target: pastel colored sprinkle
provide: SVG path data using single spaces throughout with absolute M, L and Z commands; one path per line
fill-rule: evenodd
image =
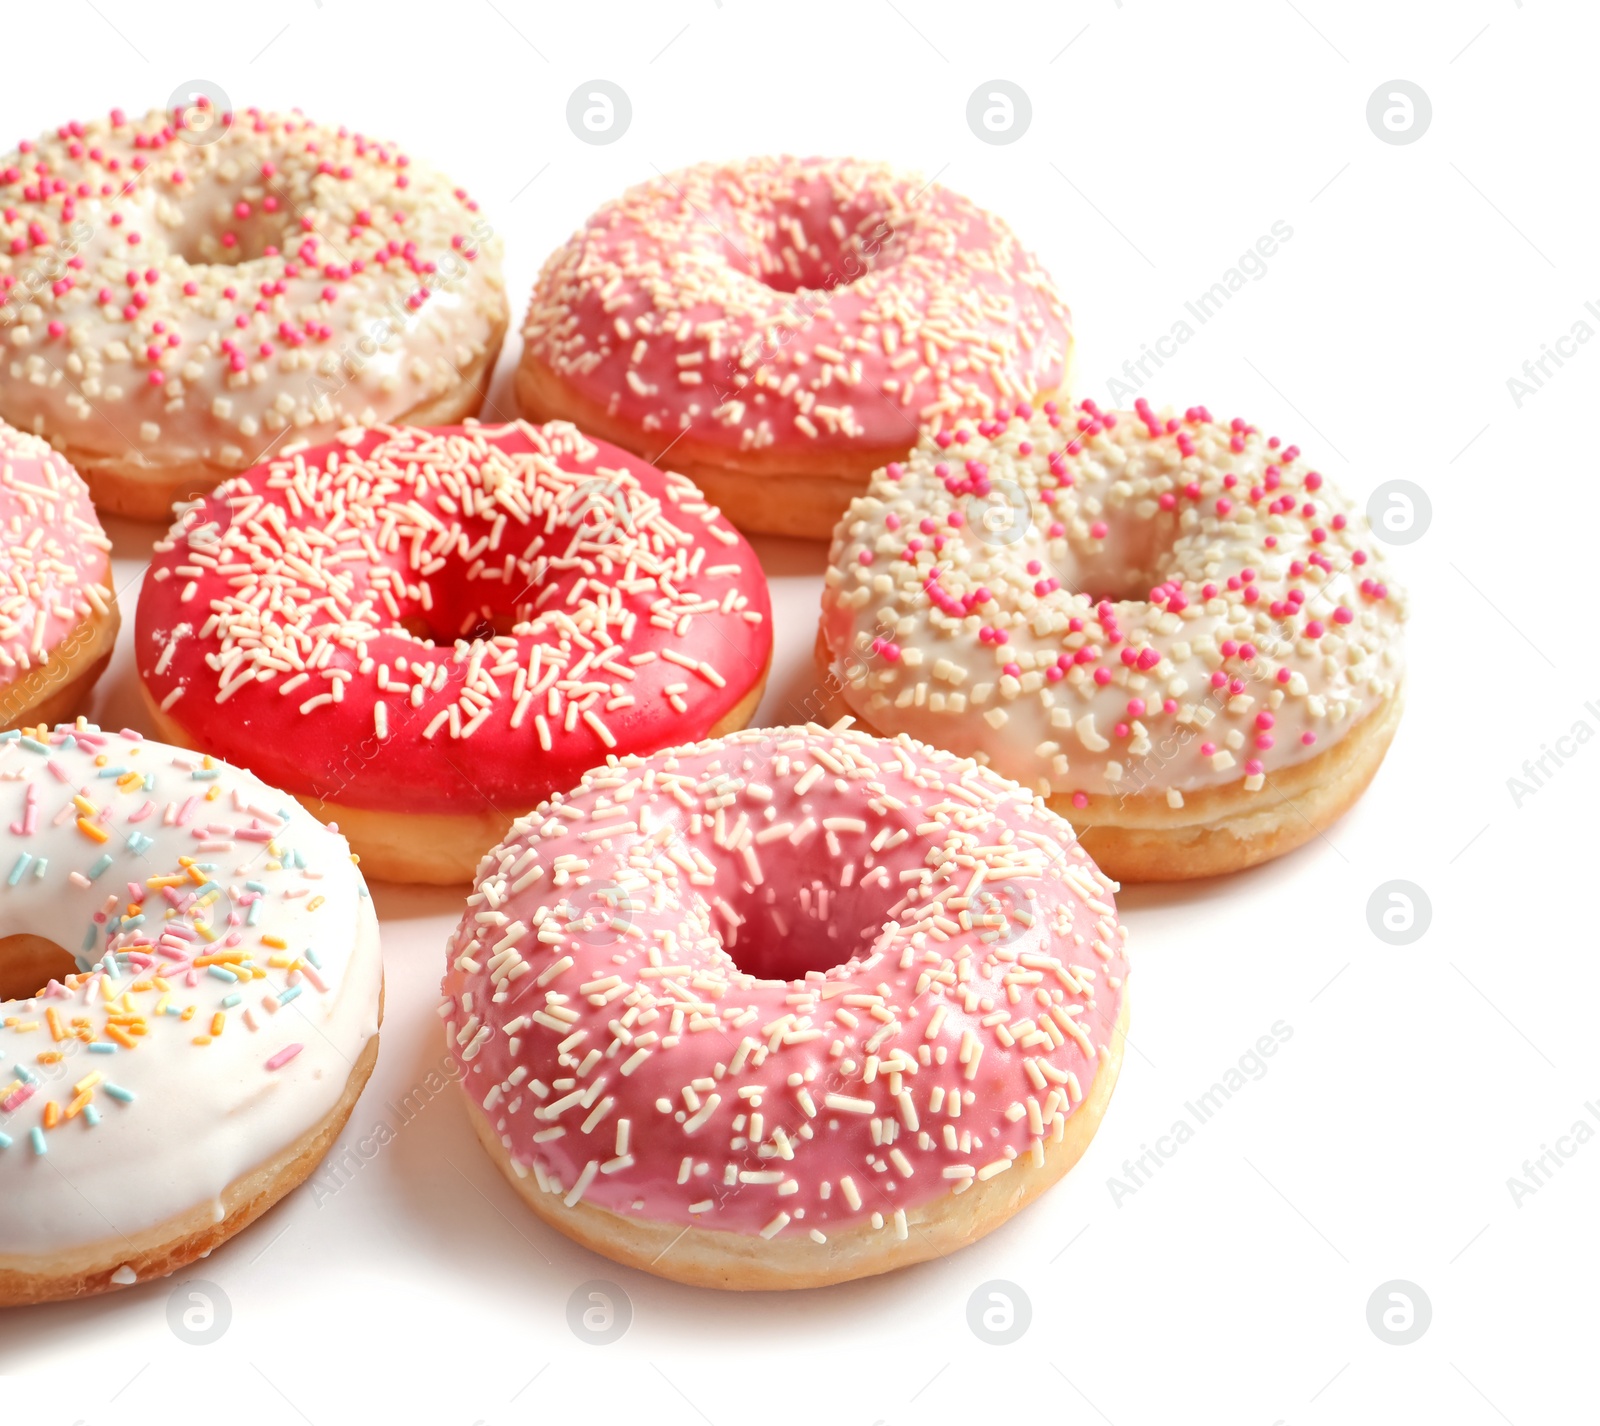
M 266 1070 L 271 1071 L 276 1071 L 285 1065 L 299 1054 L 303 1048 L 303 1044 L 295 1043 L 278 1052 L 266 1061 Z

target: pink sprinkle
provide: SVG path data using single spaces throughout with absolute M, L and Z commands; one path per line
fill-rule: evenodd
M 295 1043 L 273 1055 L 266 1063 L 266 1070 L 271 1071 L 276 1071 L 293 1059 L 302 1051 L 303 1045 L 299 1043 Z
M 1088 806 L 1088 798 L 1086 794 L 1082 792 L 1077 792 L 1072 795 L 1072 805 L 1079 810 Z

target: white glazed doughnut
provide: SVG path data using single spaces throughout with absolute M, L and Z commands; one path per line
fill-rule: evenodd
M 0 331 L 7 352 L 0 416 L 51 441 L 85 476 L 101 510 L 166 520 L 176 499 L 205 494 L 221 480 L 293 442 L 326 440 L 350 422 L 448 423 L 477 412 L 508 319 L 497 237 L 464 191 L 390 144 L 289 114 L 250 111 L 220 116 L 203 102 L 176 112 L 68 123 L 0 158 Z
M 1182 415 L 1103 412 L 1090 401 L 1069 413 L 1045 408 L 927 435 L 906 462 L 887 465 L 837 527 L 826 580 L 818 648 L 825 679 L 844 708 L 881 733 L 905 733 L 974 757 L 1035 790 L 1077 826 L 1085 847 L 1111 876 L 1130 881 L 1192 878 L 1252 865 L 1302 844 L 1344 812 L 1380 763 L 1400 715 L 1404 595 L 1390 586 L 1365 521 L 1297 451 L 1238 419 L 1222 424 L 1198 406 Z
M 0 734 L 0 896 L 7 936 L 0 943 L 0 1249 L 0 1305 L 74 1297 L 165 1275 L 212 1250 L 304 1179 L 342 1126 L 375 1061 L 382 983 L 376 917 L 343 838 L 248 773 L 129 732 L 103 732 L 79 720 L 39 737 Z

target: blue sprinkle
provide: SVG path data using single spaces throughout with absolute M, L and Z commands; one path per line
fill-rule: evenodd
M 87 929 L 82 945 L 82 951 L 86 953 L 93 950 L 97 944 L 98 931 L 96 925 L 91 922 Z M 85 965 L 82 969 L 88 969 Z
M 14 1141 L 9 1135 L 0 1132 L 0 1149 L 10 1148 Z
M 208 769 L 203 768 L 193 770 L 190 777 L 194 780 L 215 780 L 219 775 L 219 770 L 214 768 Z
M 154 844 L 154 839 L 140 832 L 132 832 L 128 838 L 128 843 L 131 850 L 137 854 L 141 854 Z
M 315 968 L 319 970 L 323 968 L 319 958 L 313 949 L 308 947 L 303 953 L 304 959 Z
M 69 733 L 64 736 L 59 748 L 65 750 L 76 749 L 78 745 L 75 735 Z
M 208 892 L 220 890 L 219 884 L 212 880 L 207 880 L 198 887 L 195 894 L 197 898 L 202 898 L 206 896 Z
M 181 1011 L 177 1006 L 169 1004 L 166 1008 L 164 1013 L 171 1016 L 181 1016 Z
M 32 1084 L 37 1083 L 37 1078 L 27 1067 L 21 1064 L 14 1065 L 14 1075 L 26 1083 Z
M 245 883 L 246 890 L 252 891 L 261 894 L 265 894 L 268 889 L 266 885 L 260 881 L 250 880 Z
M 258 924 L 262 903 L 259 899 L 252 902 L 248 909 L 245 920 L 245 924 L 252 927 Z
M 87 1124 L 91 1127 L 98 1125 L 101 1117 L 97 1108 L 93 1104 L 89 1104 L 84 1107 L 83 1116 Z
M 143 788 L 148 791 L 153 789 L 155 785 L 155 778 L 153 773 L 146 773 L 144 779 Z
M 111 853 L 103 853 L 96 861 L 86 874 L 91 881 L 95 880 L 111 866 L 113 859 Z
M 229 983 L 234 983 L 240 978 L 222 965 L 214 964 L 207 967 L 209 973 L 214 977 Z
M 48 858 L 42 856 L 37 859 L 33 868 L 33 874 L 36 879 L 43 879 L 48 865 Z
M 24 736 L 19 739 L 21 745 L 33 751 L 46 755 L 49 751 L 48 745 L 28 736 Z
M 102 1087 L 108 1095 L 122 1103 L 132 1103 L 135 1097 L 134 1092 L 109 1082 L 103 1082 Z
M 47 1146 L 43 1129 L 39 1126 L 34 1126 L 30 1131 L 30 1138 L 35 1154 L 41 1156 L 47 1154 Z
M 303 993 L 303 986 L 296 985 L 287 988 L 277 997 L 281 1006 L 291 1002 Z
M 126 774 L 129 770 L 124 766 L 118 767 L 110 767 L 101 769 L 97 775 L 101 778 L 110 778 L 119 777 Z
M 101 962 L 101 968 L 108 977 L 115 978 L 122 972 L 117 958 L 117 953 L 109 950 Z
M 105 1041 L 94 1041 L 87 1044 L 88 1051 L 93 1053 L 106 1054 L 116 1053 L 118 1047 L 114 1043 Z
M 20 739 L 22 732 L 18 729 L 13 729 L 0 734 L 0 742 L 6 742 Z
M 33 860 L 32 855 L 25 852 L 21 852 L 7 880 L 9 886 L 16 886 Z
M 239 1004 L 242 998 L 238 993 L 232 993 L 224 997 L 220 1003 L 223 1009 L 234 1007 Z
M 144 914 L 140 914 L 122 919 L 119 924 L 119 931 L 125 931 L 133 929 L 143 924 L 146 918 Z

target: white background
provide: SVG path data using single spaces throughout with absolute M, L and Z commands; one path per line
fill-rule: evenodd
M 519 312 L 540 261 L 594 206 L 630 183 L 690 161 L 780 150 L 880 157 L 922 169 L 999 211 L 1044 258 L 1079 320 L 1078 393 L 1107 400 L 1106 380 L 1279 219 L 1294 237 L 1140 394 L 1250 419 L 1296 442 L 1362 501 L 1383 480 L 1411 479 L 1431 496 L 1432 525 L 1395 560 L 1413 594 L 1408 711 L 1387 763 L 1355 812 L 1302 852 L 1248 875 L 1121 896 L 1135 956 L 1133 1039 L 1113 1105 L 1086 1159 L 1046 1198 L 974 1249 L 898 1275 L 803 1295 L 719 1296 L 614 1267 L 544 1228 L 516 1199 L 474 1143 L 453 1093 L 436 1099 L 329 1199 L 304 1188 L 197 1269 L 230 1300 L 232 1325 L 214 1346 L 187 1346 L 167 1327 L 169 1283 L 0 1318 L 1 1399 L 14 1420 L 354 1421 L 383 1412 L 431 1422 L 836 1420 L 842 1426 L 1023 1416 L 1076 1423 L 1413 1421 L 1537 1423 L 1591 1416 L 1599 1139 L 1517 1207 L 1506 1181 L 1600 1099 L 1592 816 L 1600 747 L 1590 743 L 1517 808 L 1506 779 L 1581 718 L 1600 732 L 1600 678 L 1593 661 L 1596 343 L 1517 408 L 1506 380 L 1600 301 L 1594 237 L 1595 17 L 1539 0 L 1428 6 L 1275 0 L 1223 5 L 1082 0 L 1039 6 L 669 0 L 639 7 L 476 0 L 418 6 L 303 0 L 177 6 L 58 0 L 13 18 L 0 111 L 4 146 L 75 116 L 162 105 L 185 80 L 214 80 L 240 105 L 287 106 L 397 140 L 471 188 L 506 241 L 512 303 Z M 375 886 L 389 979 L 382 1056 L 343 1142 L 367 1138 L 444 1053 L 433 1004 L 459 894 Z M 822 547 L 766 540 L 779 650 L 761 722 L 781 721 L 807 696 Z M 1120 1207 L 1107 1183 L 1279 1019 L 1294 1035 L 1249 1085 Z M 605 148 L 580 144 L 564 122 L 568 95 L 594 77 L 621 84 L 634 106 L 629 132 Z M 1433 1305 L 1429 1331 L 1409 1347 L 1381 1342 L 1366 1322 L 1368 1297 L 1391 1278 L 1419 1284 Z M 1395 77 L 1423 86 L 1434 118 L 1415 144 L 1380 143 L 1364 118 L 1369 94 Z M 1006 147 L 980 143 L 964 118 L 973 89 L 998 77 L 1024 87 L 1032 127 Z M 588 1279 L 611 1281 L 631 1303 L 631 1328 L 612 1346 L 582 1343 L 567 1326 L 567 1299 Z M 1027 1294 L 1033 1321 L 1014 1346 L 987 1346 L 968 1329 L 968 1297 L 997 1278 Z M 1433 908 L 1426 935 L 1395 948 L 1369 930 L 1368 897 L 1393 878 L 1421 886 Z M 93 711 L 112 725 L 140 722 L 126 632 Z M 127 626 L 151 531 L 114 529 Z M 511 341 L 489 414 L 508 416 Z

